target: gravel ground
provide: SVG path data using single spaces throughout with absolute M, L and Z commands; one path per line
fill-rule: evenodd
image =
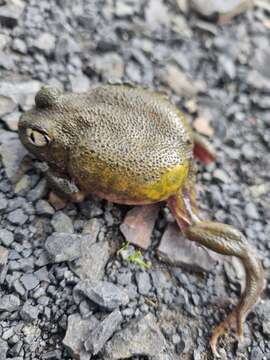
M 43 83 L 57 85 L 67 90 L 84 91 L 91 85 L 113 79 L 123 79 L 167 92 L 199 131 L 209 134 L 217 153 L 216 162 L 206 166 L 198 164 L 198 195 L 203 214 L 207 217 L 231 224 L 242 230 L 260 254 L 268 280 L 270 276 L 270 205 L 270 156 L 270 72 L 269 68 L 270 46 L 270 9 L 267 1 L 259 1 L 254 10 L 241 15 L 225 25 L 203 20 L 193 11 L 186 11 L 184 1 L 140 0 L 65 1 L 61 0 L 0 0 L 0 180 L 0 359 L 123 359 L 211 359 L 208 343 L 212 326 L 224 317 L 239 296 L 244 278 L 238 262 L 232 259 L 215 261 L 195 259 L 196 249 L 191 249 L 188 258 L 183 260 L 185 249 L 179 247 L 176 257 L 186 267 L 170 266 L 158 260 L 158 248 L 170 252 L 164 242 L 173 236 L 173 220 L 166 207 L 160 210 L 154 229 L 150 248 L 140 257 L 132 246 L 119 250 L 126 243 L 120 227 L 129 208 L 92 198 L 78 205 L 70 204 L 57 211 L 48 201 L 48 191 L 40 163 L 26 156 L 17 137 L 17 125 L 20 114 L 32 106 L 34 95 Z M 270 359 L 270 288 L 267 284 L 261 300 L 252 310 L 245 325 L 245 341 L 238 344 L 231 336 L 221 341 L 223 359 Z M 153 264 L 145 269 L 142 261 Z

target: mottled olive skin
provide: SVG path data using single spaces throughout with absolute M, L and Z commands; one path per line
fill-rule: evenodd
M 185 120 L 179 110 L 169 102 L 165 96 L 132 86 L 122 85 L 107 85 L 94 88 L 85 93 L 77 94 L 62 94 L 54 88 L 42 88 L 36 97 L 36 107 L 22 116 L 19 125 L 19 135 L 26 148 L 40 159 L 46 161 L 50 168 L 59 175 L 69 177 L 78 187 L 85 194 L 93 193 L 100 194 L 105 198 L 116 202 L 132 204 L 145 204 L 166 199 L 177 192 L 188 175 L 189 168 L 192 157 L 192 139 L 191 132 Z M 49 146 L 39 147 L 33 146 L 26 135 L 26 128 L 32 128 L 46 132 L 53 139 Z

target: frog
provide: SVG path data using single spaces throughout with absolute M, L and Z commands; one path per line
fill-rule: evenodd
M 225 256 L 235 256 L 242 262 L 246 276 L 245 287 L 237 305 L 222 322 L 214 327 L 210 340 L 210 347 L 214 355 L 218 357 L 218 340 L 222 336 L 232 332 L 238 339 L 243 339 L 243 328 L 247 315 L 260 296 L 264 288 L 264 271 L 259 257 L 242 232 L 230 225 L 203 219 L 198 209 L 196 191 L 196 169 L 194 157 L 196 142 L 191 127 L 178 107 L 170 101 L 168 96 L 153 90 L 127 84 L 104 84 L 91 87 L 88 91 L 81 93 L 64 92 L 57 88 L 44 85 L 35 96 L 35 106 L 21 115 L 18 126 L 19 138 L 28 151 L 41 161 L 47 163 L 46 177 L 52 189 L 59 194 L 75 202 L 79 202 L 89 195 L 94 195 L 114 203 L 130 205 L 145 205 L 157 203 L 166 203 L 185 237 L 201 246 Z

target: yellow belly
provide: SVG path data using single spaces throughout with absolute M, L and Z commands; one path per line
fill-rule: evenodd
M 119 168 L 117 172 L 105 166 L 100 166 L 82 171 L 75 172 L 74 178 L 80 189 L 87 194 L 95 194 L 110 201 L 125 204 L 148 204 L 165 200 L 177 192 L 182 185 L 188 174 L 189 162 L 187 161 L 167 170 L 160 176 L 158 180 L 152 181 L 147 180 L 133 176 L 129 176 Z

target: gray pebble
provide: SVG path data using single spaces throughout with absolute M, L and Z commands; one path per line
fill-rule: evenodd
M 28 217 L 23 211 L 22 209 L 17 209 L 8 214 L 8 217 L 7 217 L 10 222 L 15 225 L 22 225 L 27 221 Z
M 129 299 L 127 292 L 122 287 L 114 285 L 115 284 L 105 281 L 96 281 L 84 280 L 79 283 L 74 289 L 73 293 L 75 301 L 78 303 L 80 300 L 82 295 L 86 297 L 99 306 L 108 310 L 113 310 L 121 305 L 125 305 L 128 303 Z
M 39 279 L 33 274 L 24 274 L 20 279 L 20 280 L 24 286 L 27 291 L 30 290 L 31 290 L 38 286 L 39 282 Z
M 4 295 L 4 296 L 0 298 L 0 311 L 4 311 L 13 312 L 19 309 L 20 305 L 20 298 L 16 296 L 11 294 L 9 295 Z
M 36 209 L 36 213 L 39 215 L 47 215 L 49 216 L 54 214 L 55 212 L 54 208 L 45 200 L 38 200 L 35 207 Z
M 135 278 L 136 276 L 136 280 L 138 288 L 139 293 L 143 295 L 148 295 L 150 291 L 152 286 L 151 283 L 149 274 L 146 272 L 137 272 Z
M 62 233 L 73 233 L 74 231 L 73 225 L 72 221 L 69 216 L 68 216 L 64 213 L 60 211 L 59 211 L 55 213 L 52 219 L 51 223 L 53 227 L 55 232 Z

